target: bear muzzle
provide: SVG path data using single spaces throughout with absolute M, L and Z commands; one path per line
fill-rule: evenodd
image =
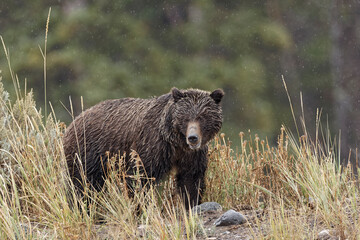
M 198 122 L 190 122 L 188 125 L 186 135 L 186 143 L 189 145 L 190 149 L 195 150 L 199 149 L 201 145 L 201 136 L 200 127 Z

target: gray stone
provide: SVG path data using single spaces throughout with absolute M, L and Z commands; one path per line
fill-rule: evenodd
M 316 201 L 311 197 L 309 197 L 308 202 L 308 206 L 312 209 L 314 209 L 316 206 Z
M 203 203 L 194 207 L 193 208 L 192 210 L 195 214 L 195 212 L 199 213 L 216 212 L 221 212 L 222 210 L 222 208 L 220 204 L 215 202 L 207 202 Z
M 147 225 L 144 225 L 142 224 L 137 227 L 139 237 L 144 237 L 146 235 L 147 227 L 148 229 Z
M 331 234 L 330 230 L 326 229 L 318 233 L 317 240 L 330 240 L 335 238 L 331 235 Z M 337 239 L 336 237 L 335 239 Z
M 241 214 L 240 213 L 233 210 L 230 210 L 226 212 L 219 218 L 214 222 L 214 225 L 218 227 L 218 226 L 222 226 L 237 225 L 245 223 L 247 221 L 245 217 Z

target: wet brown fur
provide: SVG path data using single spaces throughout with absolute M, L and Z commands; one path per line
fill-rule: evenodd
M 190 205 L 184 192 L 188 194 L 191 206 L 195 205 L 201 201 L 201 196 L 205 188 L 204 179 L 208 161 L 208 149 L 207 144 L 220 130 L 222 123 L 222 113 L 220 102 L 224 93 L 219 89 L 211 93 L 196 89 L 180 90 L 173 88 L 171 92 L 158 97 L 147 99 L 127 98 L 104 101 L 88 109 L 78 116 L 68 127 L 63 138 L 64 148 L 70 175 L 76 187 L 82 189 L 81 178 L 81 171 L 85 172 L 87 181 L 98 190 L 103 186 L 106 173 L 103 167 L 107 160 L 105 152 L 127 154 L 134 150 L 138 153 L 143 163 L 148 176 L 159 181 L 174 168 L 176 169 L 176 180 L 178 188 L 183 194 L 186 206 Z M 200 148 L 196 150 L 191 150 L 186 141 L 187 125 L 191 122 L 198 122 L 202 138 Z M 76 155 L 80 156 L 82 167 L 77 164 Z M 129 163 L 129 156 L 125 159 Z

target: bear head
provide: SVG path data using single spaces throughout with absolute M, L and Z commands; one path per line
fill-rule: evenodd
M 222 125 L 222 110 L 220 103 L 224 94 L 223 90 L 219 89 L 212 92 L 208 92 L 196 89 L 180 90 L 176 88 L 172 88 L 171 93 L 174 102 L 172 116 L 172 123 L 173 127 L 180 136 L 183 147 L 184 146 L 189 150 L 197 150 L 208 143 L 220 130 Z

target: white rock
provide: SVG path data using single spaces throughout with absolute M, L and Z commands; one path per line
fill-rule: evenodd
M 329 239 L 331 238 L 330 231 L 326 229 L 318 233 L 317 239 L 320 240 L 324 240 Z

